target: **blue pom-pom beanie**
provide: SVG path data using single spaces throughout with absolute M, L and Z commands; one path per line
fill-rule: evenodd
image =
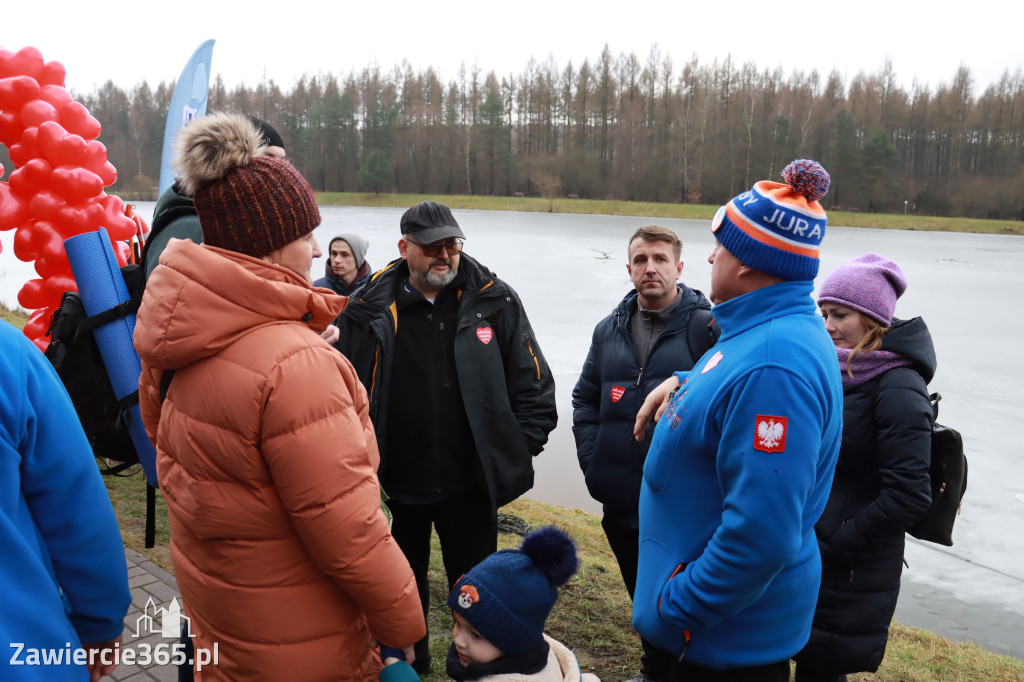
M 739 195 L 718 210 L 712 223 L 712 230 L 719 243 L 744 264 L 762 272 L 788 280 L 813 280 L 818 273 L 820 245 L 825 233 L 827 217 L 818 201 L 828 190 L 830 177 L 821 165 L 812 160 L 796 160 L 782 171 L 784 183 L 765 181 L 755 183 L 751 190 Z
M 506 655 L 516 655 L 528 650 L 542 639 L 546 620 L 558 597 L 557 588 L 574 575 L 578 567 L 575 544 L 568 535 L 555 527 L 546 527 L 527 535 L 519 549 L 501 550 L 491 555 L 460 578 L 450 592 L 447 602 L 453 612 L 463 617 L 484 637 Z

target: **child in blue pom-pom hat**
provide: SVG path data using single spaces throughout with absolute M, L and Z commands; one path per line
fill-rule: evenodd
M 554 527 L 546 527 L 527 535 L 519 549 L 500 550 L 481 562 L 458 580 L 447 598 L 455 621 L 452 644 L 446 660 L 446 672 L 452 679 L 485 681 L 518 680 L 600 682 L 595 675 L 582 672 L 574 654 L 561 643 L 544 634 L 545 622 L 558 597 L 558 587 L 564 584 L 576 573 L 578 566 L 575 544 L 568 535 Z M 416 679 L 409 665 L 399 660 L 398 652 L 381 651 L 386 665 L 380 676 L 381 682 L 396 682 Z

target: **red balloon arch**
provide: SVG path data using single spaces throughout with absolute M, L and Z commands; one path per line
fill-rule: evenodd
M 103 227 L 109 232 L 119 264 L 126 264 L 131 253 L 130 240 L 149 230 L 130 204 L 126 206 L 119 197 L 105 194 L 104 188 L 116 182 L 117 170 L 108 162 L 106 148 L 98 139 L 102 127 L 81 103 L 74 101 L 64 86 L 66 69 L 58 61 L 45 62 L 39 49 L 27 47 L 13 53 L 0 47 L 0 143 L 6 147 L 14 167 L 7 182 L 0 182 L 0 230 L 15 229 L 13 254 L 22 261 L 33 262 L 39 278 L 27 281 L 17 294 L 20 306 L 33 311 L 23 333 L 42 349 L 48 344 L 47 325 L 64 292 L 78 289 L 64 248 L 65 239 Z

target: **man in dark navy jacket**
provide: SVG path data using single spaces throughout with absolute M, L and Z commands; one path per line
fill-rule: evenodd
M 596 326 L 591 347 L 573 395 L 574 431 L 579 461 L 591 495 L 603 504 L 602 526 L 617 560 L 629 595 L 633 596 L 636 581 L 638 549 L 638 503 L 644 463 L 650 443 L 650 435 L 640 444 L 632 437 L 636 413 L 650 390 L 679 369 L 690 369 L 717 338 L 718 328 L 710 313 L 711 304 L 702 293 L 677 282 L 682 272 L 681 241 L 672 230 L 658 226 L 640 227 L 629 240 L 627 270 L 636 289 L 629 292 L 613 312 Z M 662 680 L 669 655 L 643 640 L 642 672 L 633 680 Z

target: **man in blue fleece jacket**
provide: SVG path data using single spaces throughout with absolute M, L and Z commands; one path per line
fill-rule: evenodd
M 712 265 L 711 298 L 722 333 L 714 352 L 688 372 L 678 372 L 652 393 L 638 416 L 635 436 L 642 437 L 651 414 L 660 404 L 663 411 L 646 461 L 640 499 L 640 555 L 633 624 L 646 639 L 678 656 L 668 680 L 788 681 L 790 659 L 808 640 L 820 581 L 821 564 L 814 528 L 827 500 L 841 439 L 842 391 L 834 347 L 810 298 L 827 217 L 817 200 L 827 192 L 829 176 L 816 162 L 799 160 L 782 171 L 785 183 L 759 182 L 718 211 L 711 227 L 718 242 L 709 259 Z
M 5 652 L 0 658 L 0 680 L 44 680 L 48 682 L 97 680 L 115 670 L 113 649 L 120 644 L 124 618 L 131 601 L 123 546 L 114 513 L 87 440 L 68 395 L 48 360 L 28 339 L 6 322 L 0 322 L 0 561 L 0 644 Z

